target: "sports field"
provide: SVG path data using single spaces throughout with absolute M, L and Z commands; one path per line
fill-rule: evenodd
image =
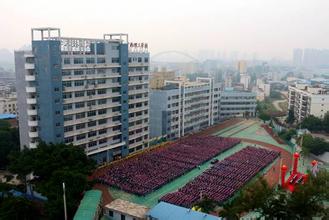
M 139 196 L 125 192 L 121 190 L 116 189 L 112 187 L 109 188 L 110 193 L 114 199 L 119 198 L 126 200 L 149 207 L 151 207 L 157 204 L 159 198 L 168 193 L 174 191 L 183 186 L 194 178 L 199 175 L 211 166 L 211 161 L 209 161 L 204 164 L 199 167 L 201 168 L 196 168 L 187 173 L 186 174 L 163 186 L 157 190 L 145 196 Z M 247 146 L 249 144 L 241 143 L 213 158 L 216 158 L 222 160 Z
M 293 150 L 291 147 L 285 144 L 280 144 L 275 141 L 261 126 L 261 122 L 253 120 L 245 120 L 238 123 L 228 127 L 215 133 L 214 134 L 218 136 L 227 137 L 234 137 L 244 139 L 248 139 L 267 143 L 273 145 L 274 145 L 288 151 L 288 152 L 292 152 Z
M 222 160 L 249 145 L 256 145 L 274 150 L 281 151 L 283 160 L 290 168 L 291 164 L 291 153 L 292 149 L 287 145 L 280 145 L 261 127 L 261 123 L 259 121 L 251 120 L 236 120 L 231 123 L 225 123 L 227 124 L 224 128 L 222 127 L 218 130 L 211 128 L 211 132 L 213 135 L 225 137 L 235 137 L 241 139 L 243 142 L 219 155 L 215 158 Z M 112 187 L 108 188 L 113 199 L 119 198 L 150 207 L 151 207 L 158 203 L 158 199 L 168 193 L 176 190 L 183 186 L 194 178 L 199 175 L 211 166 L 210 161 L 192 170 L 184 175 L 165 185 L 153 192 L 144 196 L 139 196 L 122 191 Z M 274 185 L 279 179 L 280 160 L 277 160 L 262 172 L 268 181 Z

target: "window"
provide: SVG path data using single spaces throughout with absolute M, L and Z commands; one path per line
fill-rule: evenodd
M 64 115 L 64 121 L 68 121 L 73 120 L 73 115 Z
M 63 99 L 67 99 L 72 98 L 72 93 L 63 93 Z
M 97 57 L 97 62 L 98 64 L 105 63 L 105 58 L 103 57 L 99 57 L 98 59 Z
M 83 70 L 74 70 L 74 75 L 83 75 Z
M 72 104 L 64 104 L 63 107 L 64 110 L 68 110 L 72 109 Z
M 107 123 L 107 119 L 100 119 L 98 122 L 99 125 L 106 124 Z
M 95 116 L 96 115 L 96 111 L 89 111 L 88 113 L 87 111 L 87 116 L 90 117 Z
M 106 83 L 106 79 L 98 79 L 97 82 L 97 84 L 105 84 Z
M 96 94 L 95 90 L 88 90 L 87 92 L 87 96 L 95 95 Z
M 64 64 L 70 64 L 71 63 L 70 58 L 64 58 Z
M 88 147 L 93 147 L 97 145 L 97 142 L 95 141 L 91 142 L 88 144 Z
M 85 139 L 86 135 L 87 134 L 79 134 L 81 135 L 77 135 L 76 139 L 79 140 Z
M 106 69 L 98 69 L 97 72 L 99 74 L 105 74 L 106 73 Z
M 99 139 L 99 144 L 103 144 L 107 142 L 107 139 L 105 138 L 100 140 Z
M 63 70 L 62 72 L 62 76 L 66 76 L 71 75 L 71 71 L 69 70 Z
M 105 44 L 103 43 L 97 43 L 96 46 L 97 54 L 100 55 L 104 55 L 105 53 Z
M 70 143 L 74 141 L 74 138 L 73 137 L 69 137 L 64 139 L 65 143 Z
M 97 91 L 98 96 L 99 95 L 104 94 L 106 94 L 106 89 L 100 89 L 98 90 Z
M 71 81 L 63 81 L 62 84 L 63 87 L 71 87 L 72 85 Z
M 98 101 L 98 105 L 101 105 L 106 104 L 107 100 L 105 99 L 99 99 Z
M 74 85 L 77 86 L 83 86 L 84 85 L 84 81 L 82 80 L 76 80 L 75 82 L 74 80 Z
M 139 63 L 142 62 L 142 58 L 140 57 L 138 57 L 138 61 Z
M 107 110 L 108 109 L 101 109 L 97 111 L 99 112 L 98 113 L 99 115 L 106 114 Z
M 64 128 L 64 132 L 68 132 L 73 131 L 73 126 L 65 126 Z
M 74 64 L 83 64 L 83 58 L 74 58 Z
M 91 80 L 87 80 L 87 85 L 95 85 L 95 80 L 93 79 L 89 79 Z
M 95 74 L 95 69 L 87 69 L 86 72 L 87 75 L 90 75 Z
M 59 127 L 61 125 L 58 121 L 55 125 L 55 126 Z
M 85 123 L 81 123 L 76 125 L 76 130 L 82 129 L 85 128 Z
M 119 63 L 119 58 L 112 58 L 112 63 Z
M 75 104 L 75 108 L 81 108 L 85 107 L 85 103 L 83 102 L 78 102 L 76 103 Z
M 95 59 L 92 57 L 87 57 L 86 59 L 86 63 L 89 64 L 94 64 L 95 63 Z
M 89 101 L 87 102 L 87 106 L 92 106 L 96 105 L 96 101 L 94 100 Z
M 107 129 L 102 129 L 98 131 L 99 135 L 107 133 Z
M 88 133 L 88 137 L 92 137 L 96 136 L 96 131 L 92 131 Z
M 76 119 L 86 118 L 85 117 L 85 112 L 81 113 L 77 113 L 76 115 Z
M 144 58 L 144 62 L 147 62 L 145 63 L 149 62 L 149 58 L 147 57 L 146 57 Z
M 88 127 L 91 127 L 96 126 L 96 121 L 90 121 L 92 122 L 88 122 Z
M 75 92 L 75 97 L 83 97 L 85 93 L 84 91 L 77 91 L 79 92 Z
M 125 215 L 121 214 L 121 220 L 126 220 Z

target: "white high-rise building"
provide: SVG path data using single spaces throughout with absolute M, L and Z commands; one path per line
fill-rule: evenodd
M 240 83 L 243 84 L 244 88 L 244 90 L 249 90 L 251 78 L 249 75 L 245 74 L 240 74 Z
M 297 84 L 297 82 L 294 86 L 289 86 L 288 101 L 288 109 L 293 111 L 295 117 L 298 122 L 302 121 L 306 117 L 310 115 L 314 115 L 314 116 L 322 118 L 325 114 L 325 113 L 329 111 L 329 90 L 323 88 L 317 87 L 313 87 L 308 85 L 302 84 Z
M 62 37 L 58 28 L 37 28 L 32 30 L 32 51 L 15 51 L 15 58 L 19 115 L 20 139 L 21 147 L 35 148 L 38 142 L 43 141 L 49 143 L 70 143 L 84 149 L 86 154 L 100 163 L 127 156 L 131 152 L 137 151 L 148 147 L 148 120 L 149 116 L 148 109 L 148 89 L 149 59 L 148 46 L 144 43 L 134 43 L 128 42 L 128 34 L 105 34 L 103 38 L 97 39 L 75 38 Z

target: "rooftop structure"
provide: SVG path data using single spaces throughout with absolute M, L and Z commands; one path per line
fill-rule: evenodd
M 147 207 L 140 205 L 127 201 L 121 199 L 117 199 L 105 206 L 105 215 L 109 217 L 114 220 L 121 220 L 123 215 L 124 217 L 125 215 L 125 219 L 132 219 L 139 220 L 146 219 L 146 213 L 150 210 Z
M 160 202 L 147 213 L 148 220 L 219 220 L 223 219 L 215 216 L 200 212 L 194 211 L 193 210 L 174 205 L 164 202 Z
M 85 193 L 85 194 L 83 198 L 80 202 L 80 203 L 79 207 L 74 216 L 73 220 L 98 220 L 101 213 L 101 209 L 100 207 L 102 194 L 101 191 L 97 190 L 90 190 Z

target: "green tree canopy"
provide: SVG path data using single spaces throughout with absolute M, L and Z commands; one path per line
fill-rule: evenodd
M 3 220 L 16 220 L 20 219 L 25 220 L 36 220 L 40 219 L 40 213 L 36 205 L 30 201 L 24 198 L 20 197 L 7 197 L 0 202 L 0 219 Z
M 6 168 L 6 165 L 7 167 L 9 161 L 8 158 L 7 158 L 11 151 L 19 151 L 19 144 L 20 146 L 19 140 L 19 136 L 18 129 L 16 128 L 11 128 L 9 123 L 8 122 L 4 120 L 0 120 L 0 168 Z
M 89 159 L 81 148 L 74 147 L 73 145 L 57 144 L 49 144 L 41 143 L 36 149 L 26 150 L 13 153 L 10 157 L 10 164 L 9 168 L 13 173 L 17 173 L 21 176 L 31 173 L 35 176 L 34 183 L 37 191 L 48 198 L 48 200 L 45 205 L 46 209 L 47 219 L 63 219 L 62 183 L 65 182 L 66 186 L 66 191 L 68 214 L 72 217 L 77 207 L 82 196 L 83 191 L 88 188 L 88 184 L 87 177 L 91 172 L 94 169 L 95 163 Z
M 329 172 L 325 170 L 321 170 L 316 177 L 309 173 L 309 178 L 306 183 L 297 185 L 293 193 L 280 188 L 276 190 L 270 188 L 265 181 L 260 181 L 253 184 L 246 188 L 234 201 L 229 204 L 224 205 L 224 210 L 220 215 L 229 219 L 238 219 L 242 213 L 253 211 L 260 213 L 260 215 L 266 219 L 312 219 L 312 217 L 325 217 L 329 216 L 328 209 L 325 208 L 324 201 L 329 201 Z

